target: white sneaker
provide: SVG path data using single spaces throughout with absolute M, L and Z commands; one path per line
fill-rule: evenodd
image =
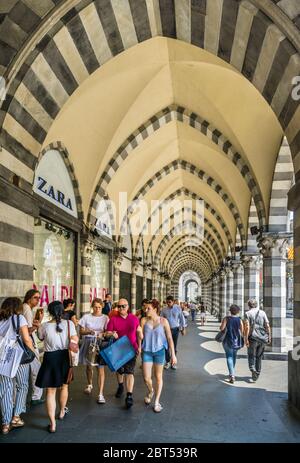
M 106 401 L 103 395 L 101 394 L 99 394 L 97 401 L 98 404 L 102 404 L 106 403 Z
M 90 384 L 88 385 L 87 385 L 84 391 L 84 393 L 89 394 L 91 394 L 93 387 L 94 386 Z
M 168 361 L 164 366 L 164 367 L 166 370 L 170 368 L 170 364 Z

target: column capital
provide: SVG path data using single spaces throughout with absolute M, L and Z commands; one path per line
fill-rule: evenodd
M 138 261 L 135 259 L 133 259 L 132 262 L 132 274 L 136 274 L 138 271 L 140 266 L 139 265 L 139 261 Z
M 233 259 L 231 262 L 231 268 L 233 272 L 237 272 L 237 271 L 242 269 L 243 267 L 241 259 Z
M 84 262 L 85 267 L 90 268 L 91 264 L 92 254 L 93 253 L 95 249 L 95 245 L 93 242 L 86 240 L 81 244 L 81 253 L 85 263 Z
M 292 233 L 286 232 L 279 232 L 277 233 L 264 233 L 258 241 L 258 245 L 260 249 L 261 254 L 266 258 L 276 258 L 287 259 L 287 248 L 292 237 Z
M 260 262 L 260 255 L 258 254 L 242 254 L 241 259 L 242 264 L 244 267 L 251 267 L 258 266 Z
M 117 254 L 115 255 L 114 256 L 113 262 L 113 266 L 116 270 L 120 269 L 123 259 L 123 256 L 121 254 Z
M 228 264 L 224 269 L 225 272 L 227 277 L 233 276 L 232 275 L 232 273 L 233 271 L 231 267 L 231 263 L 228 263 Z

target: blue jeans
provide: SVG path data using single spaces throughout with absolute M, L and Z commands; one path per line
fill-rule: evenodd
M 238 349 L 231 348 L 227 343 L 223 343 L 223 346 L 225 351 L 228 369 L 229 371 L 229 375 L 231 376 L 235 376 L 235 367 Z

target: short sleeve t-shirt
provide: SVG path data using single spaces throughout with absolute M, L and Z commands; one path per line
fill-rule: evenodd
M 94 331 L 96 335 L 98 335 L 103 332 L 106 331 L 108 322 L 109 320 L 108 316 L 103 314 L 99 316 L 97 316 L 90 314 L 86 314 L 79 320 L 79 324 L 82 328 Z M 93 336 L 91 335 L 85 335 L 88 336 Z
M 108 331 L 116 331 L 119 337 L 127 336 L 135 350 L 139 349 L 138 348 L 136 331 L 139 326 L 139 319 L 133 314 L 129 313 L 127 317 L 125 318 L 118 314 L 118 315 L 112 317 L 109 322 L 107 328 Z
M 0 321 L 0 336 L 4 336 L 8 335 L 10 339 L 14 339 L 13 340 L 17 338 L 17 336 L 12 324 L 12 320 L 10 316 L 9 319 Z M 23 315 L 19 315 L 19 324 L 20 328 L 24 326 L 28 326 L 28 324 L 24 316 Z M 14 316 L 15 326 L 17 326 L 17 315 L 12 315 Z
M 62 330 L 62 332 L 56 332 L 56 326 L 57 326 L 55 322 L 48 322 L 44 323 L 39 327 L 38 332 L 38 337 L 44 341 L 44 348 L 45 352 L 51 352 L 55 351 L 68 349 L 69 344 L 68 325 L 69 322 L 70 326 L 70 336 L 75 336 L 77 335 L 74 323 L 72 321 L 62 320 L 61 321 L 59 326 Z
M 245 311 L 244 317 L 245 321 L 248 321 L 250 326 L 250 333 L 252 330 L 253 325 L 254 327 L 254 323 L 264 328 L 266 324 L 270 324 L 268 318 L 266 314 L 263 310 L 259 310 L 259 315 L 258 312 L 258 308 L 253 308 L 255 309 L 251 309 L 246 312 Z M 256 318 L 256 323 L 255 321 Z

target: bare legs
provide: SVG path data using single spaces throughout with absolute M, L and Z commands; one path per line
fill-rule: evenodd
M 153 366 L 155 382 L 154 388 L 155 394 L 155 404 L 159 403 L 163 385 L 163 365 L 159 364 L 153 364 L 150 362 L 143 362 L 143 374 L 145 383 L 148 389 L 149 394 L 153 390 L 152 375 L 152 366 Z
M 98 374 L 98 380 L 97 378 L 99 390 L 99 394 L 103 395 L 104 386 L 105 380 L 105 368 L 103 367 L 99 367 L 101 368 L 97 368 Z M 86 374 L 88 386 L 93 384 L 93 367 L 89 365 L 87 365 L 86 370 Z
M 47 388 L 46 391 L 46 407 L 50 422 L 51 430 L 55 430 L 56 428 L 56 421 L 55 417 L 56 407 L 56 394 L 57 388 Z M 65 412 L 65 408 L 67 403 L 68 397 L 68 385 L 63 385 L 60 389 L 59 387 L 60 394 L 59 398 L 60 412 L 60 417 L 63 417 Z

